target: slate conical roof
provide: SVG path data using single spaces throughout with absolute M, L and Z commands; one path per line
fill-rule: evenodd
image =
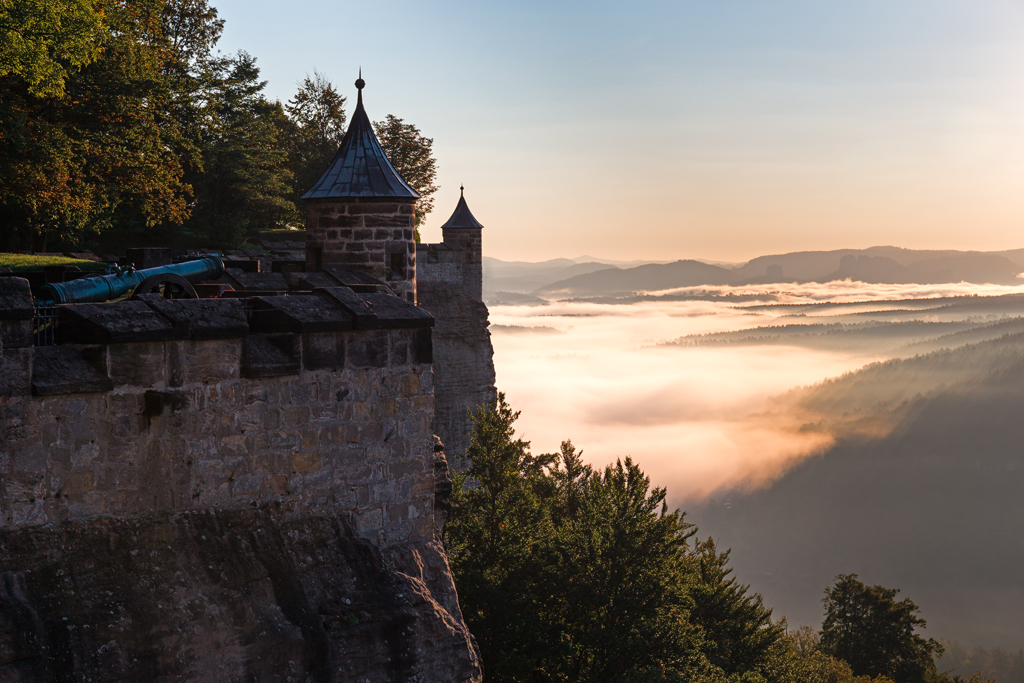
M 412 199 L 417 199 L 420 195 L 403 180 L 387 158 L 374 133 L 373 128 L 363 106 L 362 90 L 365 85 L 361 75 L 355 84 L 359 92 L 357 105 L 350 124 L 337 153 L 326 170 L 312 188 L 303 195 L 301 199 L 374 197 Z
M 472 214 L 464 198 L 464 187 L 460 186 L 460 199 L 453 214 L 449 219 L 441 228 L 483 228 L 483 225 L 479 223 Z

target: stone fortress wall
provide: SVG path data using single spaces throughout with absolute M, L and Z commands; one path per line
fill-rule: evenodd
M 26 281 L 8 277 L 0 282 L 0 679 L 5 680 L 103 680 L 370 680 L 479 680 L 479 664 L 464 625 L 437 530 L 444 517 L 434 509 L 447 472 L 442 454 L 434 454 L 431 317 L 393 295 L 328 286 L 306 294 L 241 300 L 166 300 L 151 294 L 132 301 L 61 306 L 58 346 L 32 347 L 32 300 Z
M 120 302 L 57 305 L 56 345 L 34 346 L 33 331 L 46 321 L 35 317 L 27 280 L 0 278 L 0 681 L 428 681 L 479 682 L 482 676 L 478 654 L 462 618 L 441 538 L 452 483 L 440 437 L 462 467 L 471 423 L 466 410 L 495 399 L 493 361 L 482 289 L 480 226 L 462 197 L 439 245 L 415 245 L 413 238 L 414 192 L 386 159 L 363 107 L 361 78 L 357 106 L 338 153 L 308 193 L 305 253 L 281 262 L 232 261 L 220 280 L 196 285 L 201 295 L 242 297 L 175 300 L 145 293 Z
M 435 432 L 442 440 L 453 467 L 465 469 L 464 455 L 469 445 L 471 423 L 467 411 L 496 400 L 495 377 L 487 308 L 482 299 L 482 283 L 480 230 L 471 239 L 457 239 L 464 236 L 445 231 L 442 244 L 417 244 L 417 261 L 418 305 L 432 314 L 437 321 L 433 334 L 435 359 Z

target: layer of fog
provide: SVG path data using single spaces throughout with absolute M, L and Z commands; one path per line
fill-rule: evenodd
M 497 306 L 490 308 L 498 386 L 522 414 L 518 427 L 537 453 L 555 451 L 562 439 L 571 438 L 591 464 L 604 465 L 628 454 L 638 461 L 656 484 L 668 487 L 672 503 L 684 505 L 702 500 L 718 491 L 753 488 L 771 482 L 795 463 L 832 445 L 837 430 L 808 427 L 829 421 L 822 408 L 794 398 L 791 389 L 815 384 L 899 354 L 890 341 L 851 349 L 821 348 L 799 342 L 721 346 L 664 346 L 679 338 L 806 322 L 876 319 L 888 321 L 964 321 L 984 325 L 1009 314 L 998 311 L 938 311 L 949 302 L 928 300 L 975 295 L 994 296 L 1024 292 L 1024 288 L 986 285 L 867 285 L 847 281 L 824 284 L 748 287 L 706 287 L 677 290 L 671 294 L 706 295 L 702 301 L 651 301 L 630 305 L 561 302 L 539 307 Z M 742 306 L 713 299 L 732 295 L 754 296 Z M 835 301 L 840 307 L 800 305 Z M 907 343 L 921 343 L 919 337 L 909 337 Z

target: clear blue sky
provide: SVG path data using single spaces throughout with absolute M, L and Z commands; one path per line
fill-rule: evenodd
M 874 245 L 992 249 L 1024 246 L 1024 2 L 921 0 L 794 1 L 738 0 L 607 2 L 373 2 L 213 0 L 227 26 L 219 48 L 229 53 L 242 48 L 257 57 L 271 97 L 288 100 L 304 75 L 318 68 L 352 99 L 357 69 L 362 65 L 368 114 L 378 120 L 390 112 L 413 123 L 434 140 L 441 188 L 424 237 L 434 242 L 464 183 L 473 212 L 485 225 L 485 251 L 500 258 L 533 260 L 586 253 L 607 258 L 706 258 L 740 261 L 767 252 Z

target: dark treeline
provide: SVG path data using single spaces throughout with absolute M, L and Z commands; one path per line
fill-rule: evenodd
M 939 667 L 943 670 L 948 670 L 956 674 L 966 675 L 970 672 L 980 672 L 986 678 L 1002 683 L 1024 683 L 1024 647 L 1012 652 L 999 647 L 989 649 L 979 646 L 968 649 L 956 642 L 943 641 L 944 653 L 938 660 Z
M 300 197 L 321 174 L 337 150 L 346 126 L 345 100 L 322 73 L 307 76 L 287 104 L 267 99 L 255 57 L 244 52 L 228 56 L 215 51 L 224 23 L 206 0 L 15 0 L 0 7 L 0 250 L 62 250 L 84 247 L 114 249 L 134 244 L 209 247 L 238 246 L 268 230 L 303 225 Z M 374 123 L 385 149 L 407 181 L 424 196 L 417 210 L 418 222 L 430 209 L 436 171 L 429 138 L 396 116 Z
M 840 575 L 823 597 L 825 619 L 819 632 L 807 627 L 793 631 L 731 574 L 728 551 L 719 550 L 711 539 L 701 540 L 681 511 L 668 511 L 665 489 L 656 488 L 629 457 L 601 470 L 586 465 L 570 441 L 564 442 L 558 454 L 534 455 L 513 428 L 517 417 L 500 393 L 496 404 L 476 411 L 466 473 L 455 476 L 450 520 L 444 534 L 464 616 L 480 647 L 487 681 L 498 683 L 580 682 L 831 683 L 925 683 L 982 682 L 980 675 L 952 677 L 937 670 L 935 658 L 944 648 L 916 632 L 925 626 L 916 605 L 893 589 L 865 585 L 854 575 Z

